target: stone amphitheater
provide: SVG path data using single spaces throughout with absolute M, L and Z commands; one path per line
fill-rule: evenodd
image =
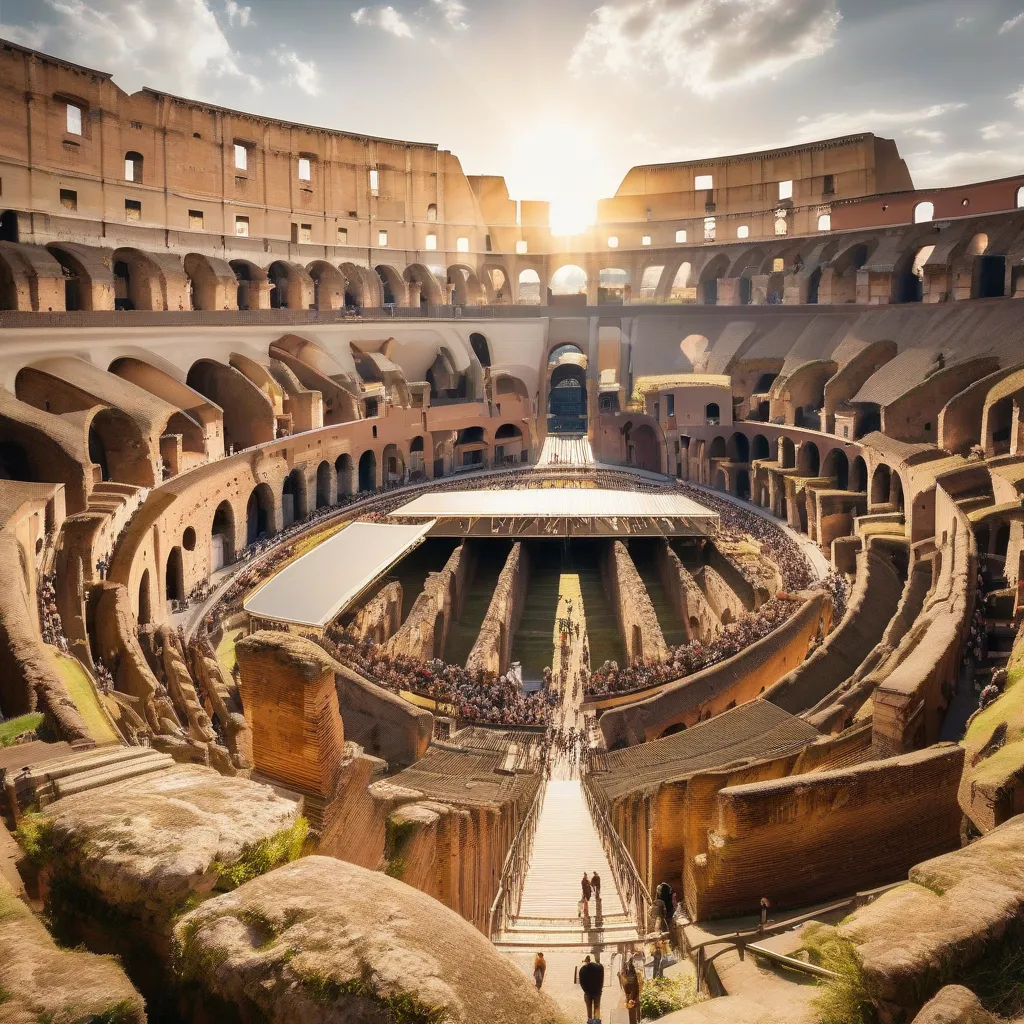
M 363 1024 L 568 1024 L 586 1019 L 575 971 L 588 955 L 605 966 L 602 1021 L 764 1024 L 974 1024 L 1024 1018 L 1024 556 L 1024 177 L 919 191 L 892 141 L 865 134 L 767 152 L 634 169 L 571 248 L 552 235 L 545 203 L 516 204 L 501 178 L 465 176 L 455 155 L 432 147 L 289 124 L 146 90 L 127 95 L 105 74 L 0 41 L 0 781 L 0 1022 L 348 1021 Z M 630 1009 L 624 985 L 635 968 L 645 995 Z M 533 981 L 537 953 L 548 961 L 543 988 Z M 558 287 L 566 266 L 584 283 Z

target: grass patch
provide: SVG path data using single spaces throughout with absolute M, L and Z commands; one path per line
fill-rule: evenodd
M 44 867 L 52 854 L 52 842 L 53 820 L 42 813 L 36 812 L 24 814 L 15 832 L 15 837 L 32 864 L 37 868 Z
M 35 733 L 43 723 L 44 715 L 40 713 L 31 713 L 0 723 L 0 748 L 11 746 L 18 737 L 25 733 Z
M 852 943 L 839 937 L 834 929 L 825 926 L 811 927 L 804 930 L 804 948 L 811 963 L 836 973 L 838 978 L 827 981 L 814 1003 L 818 1016 L 818 1024 L 877 1024 L 877 1016 L 863 979 L 861 966 Z
M 244 850 L 239 860 L 234 865 L 220 865 L 217 886 L 218 891 L 230 891 L 280 866 L 294 861 L 302 855 L 309 833 L 309 825 L 305 818 L 299 817 L 291 827 L 263 840 Z
M 10 1002 L 13 998 L 13 994 L 8 989 L 1 985 L 0 986 L 0 1005 Z
M 976 994 L 986 1010 L 1002 1019 L 1017 1019 L 1024 1014 L 1024 945 L 1014 937 L 1008 935 L 1000 950 L 993 956 L 985 956 L 967 974 L 962 983 Z
M 96 691 L 84 667 L 74 658 L 58 654 L 57 659 L 63 681 L 70 697 L 81 715 L 93 740 L 100 746 L 119 743 L 119 738 L 112 728 L 100 706 Z
M 1015 653 L 1018 662 L 1011 671 L 1011 678 L 1002 696 L 991 705 L 975 715 L 964 737 L 968 753 L 968 769 L 973 783 L 991 786 L 997 786 L 1011 781 L 1024 764 L 1024 685 L 1020 684 L 1024 674 L 1024 645 L 1018 644 Z M 1003 732 L 1002 745 L 990 755 L 970 765 L 972 758 L 988 744 L 998 729 Z
M 383 995 L 369 980 L 357 979 L 338 980 L 322 972 L 312 972 L 301 977 L 303 984 L 317 1002 L 327 1007 L 345 997 L 362 998 L 375 1002 L 381 1007 L 389 1024 L 444 1024 L 451 1019 L 449 1011 L 443 1007 L 428 1007 L 408 992 L 395 995 Z
M 385 874 L 398 880 L 402 880 L 405 870 L 405 861 L 404 854 L 418 826 L 418 822 L 411 820 L 396 821 L 390 816 L 386 823 L 386 829 L 384 855 L 386 863 L 385 868 Z
M 696 987 L 696 979 L 692 977 L 654 979 L 646 983 L 642 989 L 640 1002 L 641 1014 L 644 1020 L 655 1020 L 674 1012 L 690 1006 L 698 1002 Z

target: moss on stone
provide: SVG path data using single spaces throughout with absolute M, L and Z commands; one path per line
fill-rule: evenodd
M 231 865 L 215 865 L 218 874 L 217 891 L 224 892 L 232 890 L 278 867 L 296 860 L 303 854 L 309 834 L 309 825 L 305 818 L 300 817 L 289 827 L 244 849 L 238 861 Z
M 839 936 L 833 927 L 812 925 L 804 930 L 802 950 L 806 951 L 810 962 L 835 973 L 837 977 L 825 983 L 814 1004 L 817 1011 L 819 1024 L 875 1024 L 877 1017 L 863 974 L 862 966 L 852 942 Z
M 44 721 L 44 715 L 40 713 L 31 713 L 0 723 L 0 748 L 12 745 L 17 738 L 24 734 L 34 734 L 42 725 Z
M 32 864 L 37 868 L 43 868 L 53 853 L 53 820 L 42 813 L 34 812 L 24 815 L 15 832 L 15 837 Z

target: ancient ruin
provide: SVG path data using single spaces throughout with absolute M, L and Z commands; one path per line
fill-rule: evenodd
M 245 114 L 147 89 L 126 94 L 108 74 L 0 40 L 0 754 L 0 1021 L 349 1021 L 370 1024 L 564 1024 L 585 1019 L 573 972 L 588 954 L 606 967 L 604 1021 L 631 1020 L 616 975 L 635 963 L 652 985 L 664 959 L 687 997 L 665 1022 L 885 1024 L 1024 1020 L 1024 176 L 918 191 L 895 142 L 866 133 L 739 156 L 634 168 L 571 249 L 551 229 L 545 203 L 515 203 L 501 177 L 467 176 L 452 152 Z M 559 294 L 551 282 L 569 264 L 584 273 L 578 295 Z M 534 984 L 536 953 L 547 955 L 551 980 Z

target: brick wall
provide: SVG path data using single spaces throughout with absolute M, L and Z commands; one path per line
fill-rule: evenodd
M 521 543 L 515 543 L 499 576 L 493 596 L 465 667 L 471 671 L 489 672 L 499 676 L 509 668 L 513 638 L 518 627 L 527 595 L 530 572 L 529 556 Z
M 603 582 L 615 612 L 627 657 L 627 661 L 632 664 L 665 662 L 668 656 L 668 649 L 646 587 L 638 572 L 626 547 L 621 541 L 614 541 L 605 546 L 601 564 Z
M 697 583 L 666 540 L 662 539 L 657 542 L 655 560 L 660 579 L 679 619 L 683 623 L 688 641 L 711 639 L 721 630 L 721 624 Z

